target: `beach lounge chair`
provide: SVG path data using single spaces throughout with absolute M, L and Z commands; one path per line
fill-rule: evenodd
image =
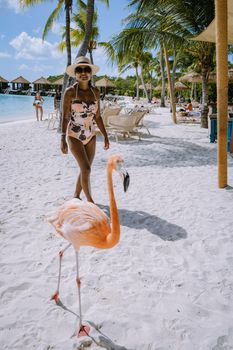
M 120 115 L 120 114 L 116 117 L 110 117 L 109 120 L 109 127 L 110 127 L 108 131 L 110 135 L 112 134 L 114 135 L 117 142 L 118 142 L 118 135 L 121 134 L 123 135 L 123 138 L 130 137 L 131 135 L 135 135 L 138 136 L 138 140 L 142 139 L 141 138 L 141 135 L 138 129 L 142 128 L 141 122 L 144 116 L 147 112 L 148 111 L 136 111 L 138 112 L 133 112 L 130 114 L 124 115 Z
M 121 110 L 121 107 L 117 106 L 113 106 L 115 107 L 106 107 L 102 113 L 102 117 L 105 128 L 109 127 L 108 122 L 110 117 L 115 116 L 119 114 Z
M 54 111 L 49 113 L 48 116 L 48 124 L 47 128 L 50 129 L 50 128 L 53 129 L 55 128 L 55 125 L 56 123 L 59 124 L 60 116 L 60 101 L 56 101 L 55 104 L 55 109 Z

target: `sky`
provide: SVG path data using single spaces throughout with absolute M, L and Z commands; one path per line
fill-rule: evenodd
M 31 82 L 42 76 L 56 75 L 63 74 L 66 66 L 66 54 L 62 53 L 57 50 L 57 45 L 61 39 L 60 30 L 61 25 L 64 25 L 65 16 L 64 12 L 54 26 L 44 42 L 41 39 L 44 26 L 48 17 L 56 6 L 57 0 L 51 0 L 26 9 L 19 8 L 19 0 L 0 0 L 0 76 L 10 81 L 21 75 Z M 100 32 L 99 41 L 109 41 L 112 35 L 117 34 L 123 28 L 122 19 L 129 15 L 128 0 L 109 0 L 110 6 L 108 8 L 98 0 L 95 1 L 99 16 L 98 20 L 99 32 Z M 93 53 L 95 64 L 100 66 L 100 75 L 119 76 L 117 68 L 108 63 L 107 57 L 105 56 L 103 48 L 97 48 Z M 77 52 L 77 48 L 72 48 L 72 57 L 74 58 Z M 127 74 L 132 74 L 132 71 L 128 71 Z

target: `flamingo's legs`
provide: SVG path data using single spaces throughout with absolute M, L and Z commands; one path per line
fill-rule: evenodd
M 78 251 L 75 251 L 76 257 L 76 270 L 77 268 L 76 277 L 76 281 L 78 289 L 78 293 L 79 309 L 79 327 L 77 332 L 77 336 L 79 337 L 88 335 L 89 331 L 90 331 L 90 327 L 87 325 L 83 325 L 82 322 L 82 318 L 81 301 L 81 281 L 79 275 L 79 266 L 78 255 Z
M 71 243 L 69 243 L 64 249 L 59 252 L 59 270 L 57 286 L 56 292 L 52 295 L 51 300 L 55 300 L 56 304 L 59 304 L 60 301 L 59 296 L 60 283 L 61 277 L 61 268 L 63 255 L 66 250 L 71 246 Z

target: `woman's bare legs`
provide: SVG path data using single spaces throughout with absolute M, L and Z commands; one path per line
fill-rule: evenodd
M 79 198 L 81 191 L 83 190 L 85 194 L 88 201 L 93 202 L 93 200 L 91 196 L 89 183 L 90 179 L 91 166 L 94 158 L 96 145 L 96 136 L 94 136 L 89 142 L 87 145 L 82 145 L 84 144 L 80 141 L 72 137 L 68 137 L 69 148 L 74 156 L 79 165 L 80 169 L 80 174 L 77 179 L 76 188 L 75 192 L 74 197 Z
M 38 122 L 39 121 L 38 108 L 39 107 L 35 107 L 36 112 L 36 116 Z
M 40 119 L 42 122 L 43 118 L 43 107 L 41 105 L 40 109 L 41 117 Z

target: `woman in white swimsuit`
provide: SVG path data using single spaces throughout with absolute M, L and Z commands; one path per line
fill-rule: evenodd
M 43 115 L 43 108 L 42 106 L 44 99 L 41 97 L 40 92 L 37 92 L 34 99 L 33 106 L 34 106 L 36 111 L 36 115 L 37 121 L 42 121 Z M 39 110 L 40 112 L 40 117 L 39 114 Z
M 96 145 L 95 125 L 97 125 L 104 137 L 104 148 L 106 151 L 109 147 L 109 141 L 100 113 L 100 95 L 98 89 L 91 86 L 91 76 L 99 70 L 99 67 L 91 64 L 88 58 L 82 56 L 78 58 L 74 64 L 67 67 L 67 74 L 76 78 L 77 82 L 66 90 L 64 95 L 61 142 L 61 150 L 64 154 L 68 153 L 68 145 L 80 168 L 80 173 L 77 180 L 74 196 L 76 198 L 80 198 L 80 193 L 83 190 L 88 201 L 95 203 L 94 202 L 91 195 L 89 183 L 90 179 L 91 166 L 94 158 Z

